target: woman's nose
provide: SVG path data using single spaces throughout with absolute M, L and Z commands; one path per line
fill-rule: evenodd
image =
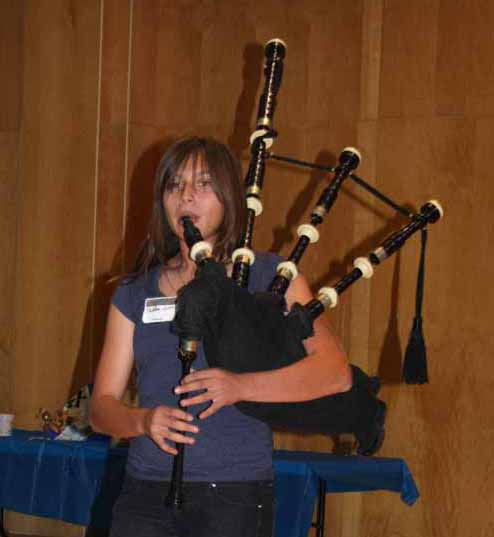
M 185 181 L 183 185 L 183 187 L 181 191 L 181 199 L 184 200 L 191 200 L 194 196 L 195 190 L 194 186 L 191 182 Z

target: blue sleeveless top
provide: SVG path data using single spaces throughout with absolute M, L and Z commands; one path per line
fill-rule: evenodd
M 196 443 L 185 448 L 184 479 L 188 481 L 235 481 L 272 479 L 272 435 L 270 427 L 262 422 L 243 414 L 233 406 L 225 406 L 212 416 L 202 420 L 197 419 L 193 422 L 201 429 L 194 435 Z M 160 266 L 156 266 L 136 280 L 119 285 L 111 302 L 129 319 L 135 324 L 133 347 L 140 407 L 151 408 L 161 405 L 177 407 L 178 397 L 172 392 L 181 377 L 181 364 L 177 358 L 178 338 L 171 330 L 171 322 L 142 323 L 145 298 L 163 296 L 159 289 Z M 134 478 L 147 480 L 170 480 L 174 456 L 162 451 L 147 435 L 131 439 L 126 471 Z M 251 269 L 249 285 L 249 291 L 266 290 L 275 274 L 280 257 L 269 253 L 258 253 Z M 193 366 L 196 370 L 208 367 L 201 345 Z M 197 416 L 208 404 L 189 407 L 187 411 Z

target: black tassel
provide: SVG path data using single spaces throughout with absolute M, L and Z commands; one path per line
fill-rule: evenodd
M 428 382 L 427 361 L 426 348 L 422 328 L 422 319 L 421 314 L 423 297 L 424 283 L 425 254 L 427 239 L 427 230 L 424 228 L 421 233 L 421 250 L 416 292 L 416 302 L 415 315 L 411 332 L 405 354 L 403 369 L 403 380 L 408 384 L 423 384 Z
M 403 378 L 406 384 L 423 384 L 428 382 L 427 362 L 426 349 L 425 343 L 422 330 L 422 319 L 415 317 L 405 354 L 403 369 Z

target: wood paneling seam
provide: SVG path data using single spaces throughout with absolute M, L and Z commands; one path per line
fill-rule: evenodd
M 130 118 L 130 103 L 131 81 L 132 57 L 133 25 L 134 4 L 133 0 L 130 0 L 129 27 L 128 61 L 127 86 L 127 97 L 126 120 L 125 149 L 123 197 L 123 208 L 122 215 L 123 219 L 122 226 L 122 263 L 126 258 L 125 246 L 126 220 L 127 208 L 128 202 L 127 197 L 128 193 L 129 159 Z
M 93 229 L 92 261 L 90 290 L 90 296 L 94 295 L 96 276 L 96 260 L 97 228 L 98 204 L 99 166 L 101 123 L 101 101 L 102 79 L 103 47 L 104 15 L 105 0 L 100 0 L 100 28 L 99 45 L 97 102 L 95 162 L 94 187 L 94 206 Z M 89 354 L 92 366 L 94 363 L 93 355 L 94 351 L 94 321 L 95 317 L 94 310 L 94 300 L 90 300 L 90 324 L 91 328 L 89 338 Z M 94 371 L 89 373 L 93 375 Z
M 21 151 L 24 140 L 24 88 L 25 46 L 24 42 L 25 20 L 24 7 L 23 9 L 20 40 L 21 44 L 22 78 L 20 84 L 20 90 L 21 94 L 18 103 L 18 112 L 19 116 L 17 141 L 16 176 L 17 176 L 15 197 L 16 213 L 16 222 L 15 227 L 16 235 L 14 252 L 15 258 L 13 262 L 16 274 L 20 274 L 19 267 L 20 251 L 19 239 L 20 232 L 19 206 L 22 192 L 21 181 L 23 176 L 21 172 L 22 168 Z M 17 358 L 17 296 L 18 282 L 16 277 L 15 284 L 14 298 L 12 306 L 13 310 L 12 315 L 14 322 L 12 326 L 12 357 L 15 361 Z M 9 404 L 13 410 L 16 388 L 16 377 L 14 370 L 12 359 L 8 363 L 9 370 L 7 374 L 10 381 Z

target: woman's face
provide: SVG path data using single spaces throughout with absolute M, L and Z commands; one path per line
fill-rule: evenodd
M 183 226 L 180 219 L 186 216 L 190 216 L 193 223 L 200 230 L 204 239 L 214 244 L 217 232 L 224 219 L 224 207 L 213 188 L 213 180 L 200 157 L 195 163 L 190 157 L 178 172 L 176 176 L 169 179 L 166 185 L 163 196 L 163 205 L 170 227 L 179 239 L 183 241 Z

